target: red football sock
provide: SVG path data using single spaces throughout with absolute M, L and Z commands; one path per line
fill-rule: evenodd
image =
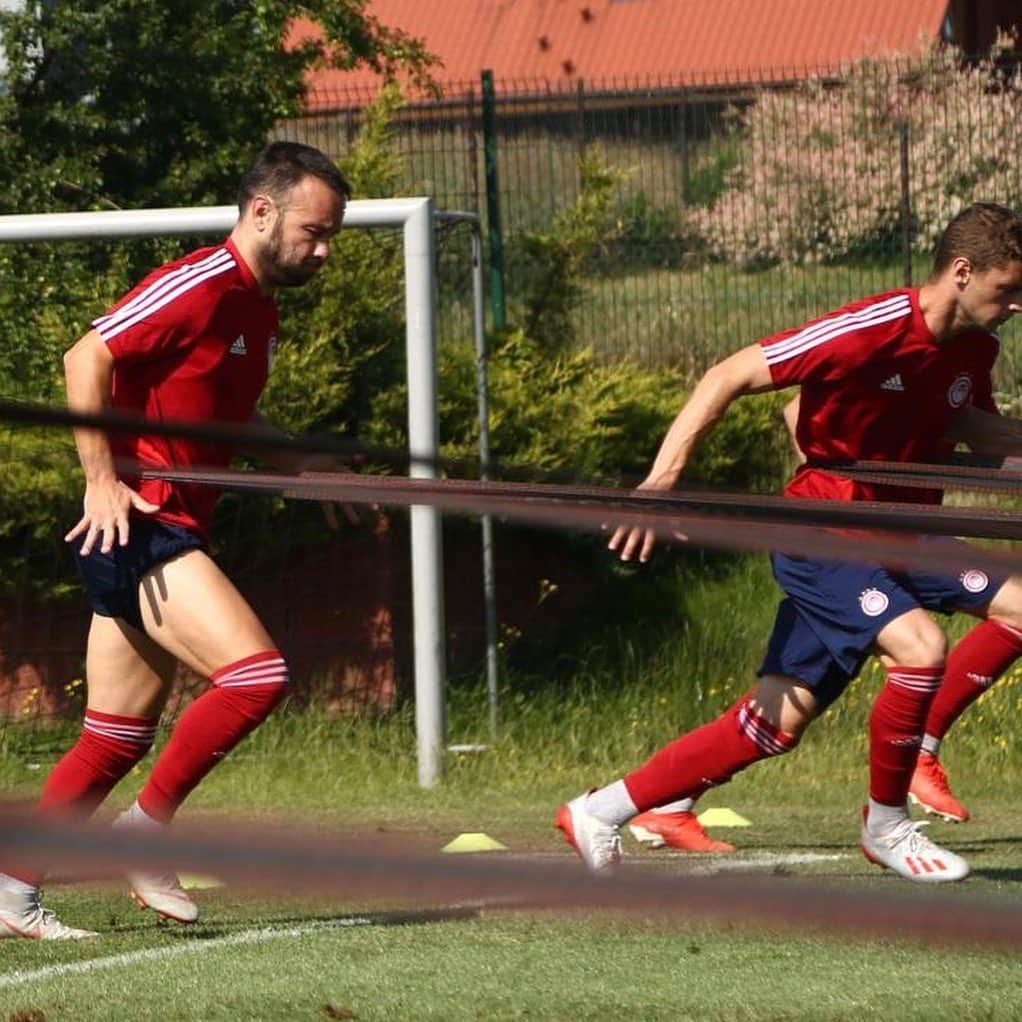
M 790 751 L 797 743 L 797 738 L 774 727 L 760 714 L 749 709 L 748 698 L 744 698 L 715 720 L 681 737 L 662 748 L 642 766 L 624 777 L 624 783 L 639 812 L 688 796 L 697 797 L 709 787 L 726 783 L 733 775 L 756 761 Z
M 269 650 L 240 660 L 216 672 L 211 678 L 212 686 L 191 704 L 174 727 L 169 742 L 159 756 L 149 779 L 138 796 L 138 804 L 147 815 L 161 822 L 168 822 L 187 796 L 216 764 L 269 715 L 285 695 L 288 678 L 287 665 L 277 650 Z
M 948 658 L 943 681 L 931 704 L 923 733 L 937 739 L 942 739 L 961 714 L 999 678 L 1022 653 L 1022 633 L 997 621 L 988 619 L 976 625 L 954 646 Z
M 905 804 L 912 775 L 918 755 L 923 726 L 929 705 L 941 681 L 943 668 L 891 666 L 888 670 L 886 683 L 873 704 L 870 719 L 870 798 L 883 805 L 900 806 Z
M 143 758 L 153 743 L 157 721 L 153 719 L 109 714 L 87 709 L 82 732 L 75 746 L 64 755 L 48 776 L 36 808 L 36 813 L 48 815 L 64 814 L 81 819 L 89 818 L 120 780 Z M 42 869 L 15 867 L 2 870 L 28 883 L 37 884 L 42 880 Z

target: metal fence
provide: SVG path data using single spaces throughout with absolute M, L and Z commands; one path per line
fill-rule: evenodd
M 609 359 L 623 357 L 695 371 L 742 344 L 865 294 L 923 280 L 939 229 L 960 207 L 979 198 L 1022 207 L 1022 54 L 966 63 L 939 49 L 916 58 L 881 59 L 851 68 L 821 68 L 784 74 L 771 84 L 741 85 L 734 76 L 695 85 L 662 81 L 578 81 L 569 87 L 529 82 L 480 82 L 447 87 L 444 100 L 408 104 L 396 118 L 396 148 L 403 161 L 405 191 L 433 195 L 441 207 L 473 210 L 483 215 L 491 241 L 492 316 L 518 321 L 525 268 L 521 241 L 527 232 L 548 230 L 554 216 L 579 198 L 579 157 L 591 146 L 622 176 L 604 240 L 588 261 L 585 291 L 574 318 L 575 339 Z M 336 94 L 330 111 L 289 124 L 287 131 L 340 157 L 356 135 L 368 96 Z M 441 296 L 442 333 L 467 336 L 466 303 L 457 283 Z M 1022 372 L 1009 343 L 1002 370 L 1004 391 L 1018 394 Z

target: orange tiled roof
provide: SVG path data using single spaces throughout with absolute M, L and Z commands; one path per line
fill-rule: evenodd
M 481 70 L 489 67 L 498 81 L 524 83 L 543 81 L 568 86 L 577 81 L 635 83 L 654 77 L 674 83 L 755 81 L 778 76 L 793 77 L 878 54 L 906 53 L 938 35 L 949 0 L 613 0 L 370 0 L 368 10 L 384 24 L 421 38 L 444 61 L 436 76 L 451 97 L 478 83 Z M 343 93 L 374 93 L 379 79 L 370 71 L 311 73 L 309 103 L 312 109 L 335 105 Z

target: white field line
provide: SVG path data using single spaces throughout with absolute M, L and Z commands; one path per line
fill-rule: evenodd
M 723 853 L 709 854 L 680 852 L 661 847 L 643 852 L 625 852 L 624 859 L 628 867 L 662 866 L 681 867 L 684 874 L 706 874 L 722 871 L 746 871 L 855 859 L 856 855 L 852 853 Z M 542 851 L 526 853 L 511 853 L 523 859 L 562 860 L 568 853 L 559 851 Z
M 775 854 L 768 853 L 746 858 L 732 858 L 730 854 L 726 856 L 715 857 L 711 864 L 697 866 L 690 872 L 701 875 L 710 875 L 721 872 L 760 869 L 774 869 L 778 867 L 793 866 L 847 860 L 855 857 L 850 853 L 805 853 Z
M 323 932 L 363 926 L 387 925 L 386 913 L 374 916 L 370 915 L 347 916 L 295 926 L 279 927 L 268 926 L 243 931 L 218 938 L 196 939 L 168 947 L 145 949 L 81 961 L 58 964 L 0 974 L 0 989 L 22 986 L 31 983 L 175 958 L 204 950 L 264 943 L 283 938 L 301 937 Z M 423 913 L 423 921 L 437 921 L 443 918 L 441 909 Z M 470 905 L 447 906 L 453 912 L 476 908 L 483 905 L 474 903 Z M 414 922 L 415 913 L 400 913 L 401 922 Z

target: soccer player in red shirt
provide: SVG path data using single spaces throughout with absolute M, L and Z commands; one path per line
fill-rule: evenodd
M 714 721 L 673 741 L 623 778 L 571 801 L 558 810 L 557 824 L 591 870 L 611 870 L 620 859 L 619 826 L 639 814 L 722 784 L 753 762 L 793 750 L 808 724 L 837 698 L 872 653 L 880 656 L 888 678 L 871 711 L 869 800 L 863 814 L 860 843 L 867 858 L 910 879 L 927 882 L 958 880 L 969 874 L 966 860 L 928 840 L 908 815 L 907 798 L 929 707 L 945 673 L 953 668 L 995 677 L 1022 652 L 1022 577 L 992 579 L 976 568 L 955 575 L 772 555 L 775 576 L 785 592 L 757 681 L 746 695 Z M 997 328 L 1022 309 L 1022 218 L 1003 206 L 978 202 L 959 213 L 943 232 L 930 278 L 922 287 L 880 294 L 742 349 L 706 372 L 669 429 L 642 489 L 669 490 L 681 475 L 697 443 L 738 396 L 800 384 L 801 398 L 795 435 L 807 459 L 784 490 L 788 496 L 819 499 L 939 502 L 940 493 L 859 482 L 825 468 L 853 460 L 936 461 L 949 442 L 963 442 L 977 452 L 1002 457 L 1022 453 L 1022 420 L 999 416 L 993 404 L 991 370 L 998 352 Z M 983 620 L 948 657 L 944 633 L 926 611 L 963 611 Z M 619 527 L 608 545 L 624 559 L 648 560 L 656 538 L 650 529 Z
M 219 444 L 155 437 L 111 438 L 97 430 L 75 429 L 86 484 L 83 516 L 68 534 L 93 612 L 86 658 L 88 697 L 81 737 L 47 777 L 37 812 L 87 818 L 149 749 L 179 661 L 212 682 L 180 717 L 136 801 L 115 825 L 158 829 L 168 824 L 185 797 L 230 750 L 265 719 L 287 692 L 288 666 L 253 610 L 208 554 L 206 543 L 216 492 L 209 488 L 120 474 L 122 459 L 143 467 L 225 466 L 234 452 Z M 103 316 L 64 356 L 69 408 L 88 414 L 111 408 L 151 418 L 264 424 L 255 406 L 266 381 L 278 329 L 275 289 L 305 284 L 327 260 L 332 239 L 340 229 L 350 188 L 331 160 L 317 149 L 289 141 L 269 144 L 240 181 L 238 223 L 222 246 L 200 249 L 153 272 Z M 62 924 L 39 900 L 40 871 L 17 865 L 0 874 L 0 935 L 67 940 L 94 934 Z M 199 910 L 174 877 L 134 873 L 130 878 L 134 900 L 167 918 L 193 923 Z M 316 466 L 284 457 L 278 466 L 299 472 Z
M 1000 628 L 982 622 L 950 651 L 943 679 L 929 708 L 922 737 L 919 755 L 909 788 L 909 800 L 928 813 L 949 822 L 965 822 L 970 819 L 969 809 L 953 795 L 946 770 L 939 755 L 943 739 L 960 716 L 1003 675 L 1016 659 L 1019 647 L 1011 627 L 1002 623 Z M 723 854 L 736 851 L 735 845 L 710 837 L 695 812 L 696 799 L 689 797 L 649 810 L 629 820 L 628 829 L 637 841 L 652 848 L 667 846 L 686 852 Z M 796 440 L 800 401 L 798 394 L 784 406 L 783 415 L 800 464 L 806 460 Z M 981 673 L 986 655 L 990 657 L 992 674 Z

